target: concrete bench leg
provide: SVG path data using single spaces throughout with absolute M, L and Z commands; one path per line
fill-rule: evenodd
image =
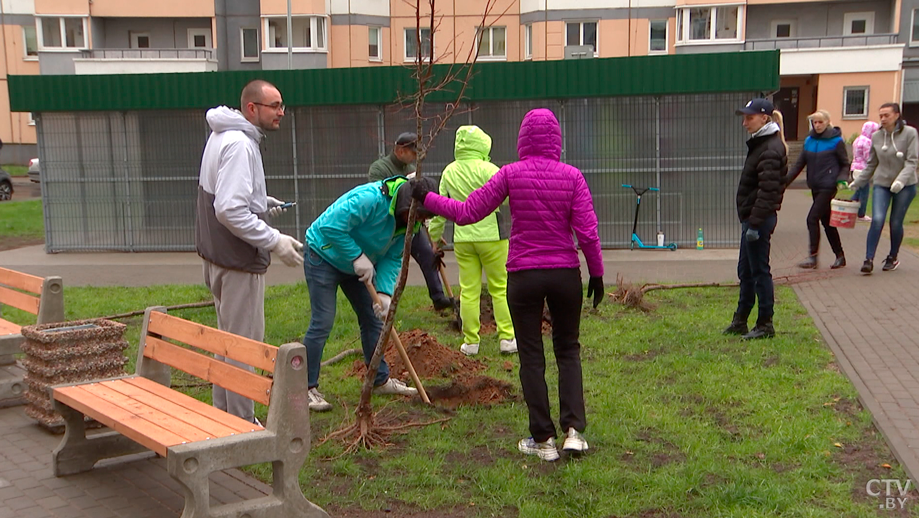
M 167 472 L 183 486 L 185 497 L 185 507 L 181 518 L 217 518 L 247 516 L 262 518 L 284 518 L 291 517 L 314 518 L 328 518 L 328 513 L 305 498 L 299 485 L 299 469 L 303 464 L 309 448 L 297 441 L 292 444 L 279 443 L 270 431 L 248 433 L 237 436 L 171 447 L 167 455 Z M 271 459 L 283 459 L 272 461 L 273 473 L 273 489 L 271 495 L 214 508 L 210 508 L 209 475 L 217 471 L 269 461 Z
M 65 422 L 65 433 L 60 444 L 53 450 L 53 472 L 56 477 L 74 474 L 91 470 L 98 460 L 147 451 L 146 448 L 117 432 L 111 432 L 96 434 L 88 438 L 86 434 L 85 422 L 83 414 L 55 400 L 53 404 L 54 410 L 62 416 Z
M 22 335 L 9 335 L 0 339 L 0 408 L 25 404 L 26 385 L 24 381 L 25 369 L 16 360 L 15 354 L 20 352 L 23 339 Z

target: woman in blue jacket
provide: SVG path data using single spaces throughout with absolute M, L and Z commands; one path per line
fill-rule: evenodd
M 829 243 L 836 257 L 830 269 L 837 269 L 845 266 L 846 262 L 838 230 L 830 225 L 830 210 L 831 202 L 840 187 L 845 187 L 850 164 L 845 142 L 842 138 L 840 128 L 832 126 L 829 113 L 824 110 L 818 110 L 808 117 L 813 128 L 805 141 L 804 147 L 795 164 L 789 171 L 785 182 L 787 186 L 799 175 L 803 168 L 807 167 L 807 185 L 812 190 L 813 203 L 806 220 L 809 234 L 809 256 L 797 266 L 806 269 L 816 269 L 820 240 L 820 225 L 823 225 Z

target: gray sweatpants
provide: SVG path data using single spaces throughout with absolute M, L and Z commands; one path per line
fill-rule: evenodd
M 204 260 L 203 269 L 205 282 L 214 297 L 219 329 L 244 337 L 259 341 L 264 341 L 265 320 L 264 315 L 264 303 L 265 281 L 263 274 L 256 274 L 226 269 Z M 254 404 L 252 400 L 218 386 L 213 385 L 213 406 L 250 422 L 254 422 Z M 253 367 L 215 354 L 216 359 L 253 372 Z

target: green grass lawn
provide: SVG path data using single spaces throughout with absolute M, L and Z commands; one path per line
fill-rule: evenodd
M 6 238 L 16 238 L 39 239 L 44 238 L 44 227 L 42 205 L 41 200 L 27 200 L 25 201 L 9 201 L 0 203 L 0 241 Z
M 2 165 L 1 168 L 14 177 L 23 177 L 27 176 L 28 170 L 28 166 L 16 165 Z
M 525 403 L 519 398 L 494 406 L 439 410 L 401 399 L 375 398 L 376 407 L 417 420 L 451 417 L 450 421 L 394 437 L 392 447 L 339 457 L 344 447 L 334 441 L 314 448 L 300 475 L 305 495 L 335 516 L 370 517 L 389 509 L 387 516 L 506 517 L 821 517 L 916 516 L 918 505 L 905 514 L 879 512 L 880 499 L 866 495 L 866 481 L 876 478 L 907 479 L 859 403 L 854 388 L 836 367 L 833 357 L 790 288 L 777 289 L 776 339 L 748 342 L 721 335 L 736 302 L 736 290 L 709 289 L 658 291 L 647 296 L 658 307 L 648 314 L 604 303 L 597 312 L 584 310 L 581 337 L 590 449 L 586 456 L 545 463 L 517 452 L 516 441 L 528 434 Z M 144 288 L 65 288 L 67 318 L 85 318 L 128 311 L 159 303 L 170 305 L 210 299 L 204 286 Z M 301 339 L 308 323 L 308 295 L 302 285 L 268 287 L 266 301 L 267 339 L 272 345 Z M 312 415 L 313 443 L 350 421 L 359 396 L 359 380 L 349 375 L 353 357 L 322 370 L 321 389 L 335 408 L 331 412 Z M 424 288 L 410 287 L 399 311 L 398 330 L 425 329 L 449 347 L 458 347 L 463 338 L 449 327 L 449 316 L 432 314 Z M 336 323 L 324 356 L 357 346 L 357 322 L 346 301 L 340 296 Z M 518 386 L 516 358 L 510 357 L 510 372 L 498 352 L 496 335 L 483 337 L 479 359 L 489 365 L 486 374 Z M 180 316 L 214 326 L 213 308 L 175 311 Z M 550 358 L 547 377 L 557 420 L 557 372 Z M 137 343 L 140 318 L 128 320 L 132 356 Z M 29 324 L 31 316 L 8 310 L 6 318 Z M 248 468 L 261 477 L 269 476 L 266 465 Z M 256 411 L 264 419 L 265 407 Z

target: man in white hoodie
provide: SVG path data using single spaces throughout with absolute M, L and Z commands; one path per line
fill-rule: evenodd
M 205 282 L 214 297 L 219 329 L 241 336 L 260 341 L 264 341 L 264 275 L 270 263 L 270 252 L 274 252 L 287 265 L 293 267 L 303 265 L 302 244 L 266 224 L 267 218 L 284 212 L 283 202 L 267 195 L 265 176 L 259 144 L 265 132 L 278 130 L 285 108 L 278 88 L 263 80 L 254 80 L 245 86 L 241 95 L 241 111 L 222 106 L 208 110 L 206 118 L 211 130 L 202 158 L 199 180 L 195 234 L 197 253 L 202 257 Z M 215 407 L 256 424 L 253 401 L 214 385 L 213 390 L 213 403 Z M 215 358 L 251 371 L 253 367 L 219 356 Z

